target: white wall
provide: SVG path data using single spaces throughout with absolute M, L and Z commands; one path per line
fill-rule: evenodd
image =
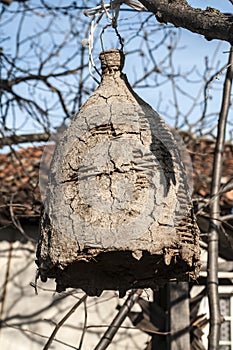
M 35 257 L 35 246 L 31 243 L 24 244 L 17 242 L 12 244 L 6 241 L 0 241 L 0 295 L 2 296 L 6 290 L 4 301 L 4 308 L 2 318 L 6 323 L 0 331 L 0 349 L 5 350 L 42 350 L 48 338 L 54 329 L 56 323 L 60 321 L 69 310 L 84 294 L 81 290 L 70 290 L 66 293 L 54 294 L 55 284 L 52 280 L 46 283 L 38 282 L 38 291 L 39 295 L 36 295 L 34 288 L 29 284 L 34 281 L 36 272 Z M 86 331 L 83 344 L 81 349 L 86 350 L 92 350 L 98 342 L 98 340 L 105 330 L 104 326 L 109 324 L 112 319 L 117 312 L 116 307 L 119 303 L 122 304 L 124 300 L 119 300 L 116 292 L 104 292 L 100 298 L 88 297 L 86 306 L 87 314 L 87 326 L 90 327 Z M 55 350 L 78 349 L 85 319 L 84 304 L 82 304 L 59 330 L 56 336 L 56 339 L 67 344 L 67 345 L 54 341 L 50 348 Z M 109 350 L 130 350 L 145 349 L 146 343 L 149 339 L 147 335 L 137 330 L 128 328 L 133 326 L 127 319 L 123 325 L 126 328 L 122 328 L 114 339 L 113 343 L 109 346 Z M 6 285 L 6 277 L 7 267 L 9 267 L 9 274 Z M 148 298 L 148 294 L 145 293 L 143 297 Z

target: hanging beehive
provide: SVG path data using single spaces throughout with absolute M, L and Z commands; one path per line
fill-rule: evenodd
M 101 53 L 100 57 L 102 68 L 102 80 L 98 88 L 82 107 L 75 117 L 56 148 L 51 167 L 46 199 L 41 221 L 40 238 L 37 253 L 37 262 L 42 282 L 49 278 L 56 278 L 57 291 L 63 291 L 68 287 L 81 288 L 91 295 L 98 295 L 105 289 L 119 290 L 121 294 L 128 289 L 149 287 L 154 288 L 159 284 L 174 278 L 181 280 L 195 279 L 198 273 L 199 261 L 198 229 L 193 214 L 186 173 L 178 145 L 169 129 L 159 115 L 133 91 L 122 71 L 124 56 L 120 50 L 109 50 Z

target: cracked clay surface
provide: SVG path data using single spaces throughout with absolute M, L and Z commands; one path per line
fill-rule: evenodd
M 76 277 L 74 265 L 79 262 L 88 264 L 99 259 L 103 263 L 102 270 L 98 270 L 100 278 L 94 281 L 96 285 L 105 283 L 100 280 L 104 278 L 108 288 L 119 289 L 119 281 L 114 283 L 102 273 L 112 264 L 117 274 L 123 278 L 116 264 L 115 256 L 119 256 L 124 274 L 123 290 L 135 286 L 150 286 L 155 275 L 162 280 L 174 274 L 176 270 L 171 265 L 180 260 L 176 275 L 193 274 L 195 279 L 198 269 L 199 250 L 198 243 L 198 229 L 192 214 L 191 201 L 184 166 L 174 137 L 164 122 L 154 110 L 132 91 L 125 75 L 121 73 L 116 59 L 110 68 L 102 61 L 103 76 L 101 84 L 75 117 L 58 145 L 53 159 L 42 224 L 41 238 L 38 250 L 39 263 L 43 263 L 44 273 L 50 275 L 56 277 L 61 289 L 70 286 L 82 285 L 84 289 L 92 288 L 94 284 L 88 281 L 89 268 L 80 267 Z M 62 271 L 69 268 L 79 281 L 73 282 Z M 150 274 L 140 283 L 143 275 L 143 262 Z M 167 277 L 162 275 L 161 268 L 167 273 Z M 104 252 L 109 254 L 105 261 Z M 130 277 L 126 277 L 131 268 Z M 142 267 L 135 266 L 141 262 Z

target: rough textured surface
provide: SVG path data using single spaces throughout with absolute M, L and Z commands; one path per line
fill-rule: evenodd
M 56 277 L 58 291 L 63 290 L 67 287 L 80 287 L 90 295 L 100 294 L 103 289 L 116 289 L 122 292 L 130 288 L 156 287 L 158 283 L 173 278 L 185 280 L 197 277 L 199 256 L 198 231 L 192 212 L 190 194 L 185 170 L 177 143 L 166 125 L 156 112 L 133 92 L 121 70 L 123 63 L 123 57 L 119 51 L 112 50 L 101 54 L 103 78 L 99 87 L 78 113 L 56 149 L 52 164 L 48 190 L 41 225 L 41 235 L 37 255 L 41 278 Z
M 227 15 L 214 8 L 207 6 L 205 10 L 204 10 L 190 6 L 186 0 L 140 0 L 141 3 L 150 11 L 155 14 L 156 17 L 159 22 L 168 23 L 172 23 L 174 26 L 184 28 L 192 32 L 203 35 L 207 40 L 218 39 L 228 41 L 231 45 L 233 42 L 233 15 Z

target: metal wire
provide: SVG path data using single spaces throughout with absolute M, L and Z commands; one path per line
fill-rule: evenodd
M 121 37 L 119 32 L 117 29 L 117 23 L 120 11 L 120 7 L 123 3 L 129 6 L 134 10 L 139 11 L 146 11 L 146 8 L 137 0 L 110 0 L 111 3 L 105 4 L 105 0 L 101 0 L 101 5 L 91 8 L 84 10 L 84 15 L 88 17 L 92 17 L 90 25 L 90 29 L 89 34 L 87 38 L 83 40 L 83 45 L 88 45 L 89 49 L 89 72 L 93 79 L 99 84 L 98 78 L 97 80 L 92 71 L 94 69 L 99 76 L 100 74 L 94 62 L 93 55 L 92 56 L 94 41 L 94 33 L 103 16 L 105 15 L 107 19 L 112 23 L 107 25 L 103 29 L 101 33 L 101 37 L 100 38 L 102 47 L 103 49 L 103 43 L 102 36 L 106 28 L 110 26 L 114 29 L 119 40 L 121 46 L 121 50 L 123 50 L 124 44 L 123 38 Z

